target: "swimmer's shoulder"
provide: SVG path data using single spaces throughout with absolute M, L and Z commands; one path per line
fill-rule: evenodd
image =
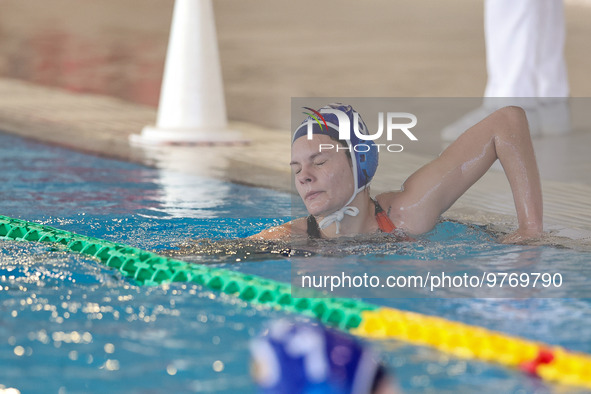
M 413 234 L 412 227 L 407 226 L 412 222 L 409 217 L 409 213 L 406 207 L 408 206 L 409 202 L 405 195 L 404 190 L 392 191 L 383 193 L 376 196 L 375 199 L 386 213 L 392 222 L 397 228 Z
M 382 193 L 376 196 L 375 199 L 379 204 L 382 209 L 389 215 L 397 210 L 396 208 L 400 205 L 401 201 L 401 191 L 393 191 L 389 192 Z
M 269 240 L 286 240 L 293 236 L 302 236 L 307 234 L 307 222 L 306 218 L 299 218 L 286 223 L 281 225 L 272 227 L 264 230 L 257 234 L 248 237 L 248 239 Z
M 410 235 L 418 235 L 429 231 L 435 226 L 436 221 L 430 219 L 430 216 L 424 214 L 424 207 L 415 200 L 412 193 L 407 193 L 404 188 L 399 191 L 393 191 L 380 194 L 375 197 L 382 208 L 396 227 L 401 230 Z

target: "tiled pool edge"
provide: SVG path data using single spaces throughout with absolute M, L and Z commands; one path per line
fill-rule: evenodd
M 284 150 L 267 148 L 289 146 L 289 133 L 265 129 L 244 123 L 231 123 L 230 127 L 241 131 L 251 142 L 248 149 L 238 146 L 183 146 L 152 148 L 142 148 L 130 145 L 129 135 L 139 134 L 145 125 L 153 124 L 156 118 L 156 109 L 105 96 L 73 93 L 59 89 L 40 86 L 20 80 L 0 78 L 0 131 L 101 156 L 140 163 L 150 166 L 176 169 L 236 182 L 288 191 L 290 174 Z M 191 161 L 195 161 L 198 166 L 191 166 Z

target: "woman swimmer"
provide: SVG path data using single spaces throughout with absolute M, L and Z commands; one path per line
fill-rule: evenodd
M 377 147 L 373 145 L 368 152 L 357 152 L 353 149 L 320 149 L 320 144 L 334 144 L 335 140 L 348 148 L 362 142 L 353 131 L 353 122 L 357 120 L 359 131 L 368 135 L 367 128 L 360 116 L 356 116 L 350 105 L 332 104 L 323 109 L 342 111 L 347 114 L 351 126 L 350 141 L 338 140 L 338 118 L 336 114 L 322 113 L 328 127 L 312 122 L 312 139 L 306 138 L 309 118 L 300 125 L 293 135 L 291 152 L 296 188 L 310 215 L 263 231 L 250 237 L 256 239 L 287 239 L 290 235 L 328 238 L 385 232 L 401 231 L 406 234 L 417 235 L 430 231 L 444 212 L 499 159 L 510 183 L 518 219 L 518 229 L 503 238 L 502 243 L 519 243 L 539 237 L 543 230 L 541 185 L 525 112 L 519 107 L 501 108 L 465 132 L 435 159 L 409 176 L 399 191 L 386 192 L 371 199 L 369 184 L 377 169 L 378 159 Z

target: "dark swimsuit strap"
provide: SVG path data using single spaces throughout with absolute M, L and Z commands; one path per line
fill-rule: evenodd
M 309 238 L 321 238 L 321 235 L 319 226 L 314 216 L 310 214 L 307 218 L 307 234 Z
M 388 215 L 383 209 L 380 205 L 375 199 L 371 198 L 375 206 L 375 214 L 379 229 L 385 233 L 389 233 L 397 229 L 390 219 Z M 309 238 L 321 238 L 321 234 L 319 226 L 314 216 L 310 214 L 307 218 L 307 233 Z

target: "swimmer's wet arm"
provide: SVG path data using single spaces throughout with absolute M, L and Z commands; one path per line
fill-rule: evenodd
M 505 132 L 495 139 L 495 145 L 498 156 L 510 184 L 516 209 L 519 226 L 517 230 L 503 239 L 502 243 L 515 243 L 539 237 L 543 232 L 543 203 L 541 183 L 527 119 L 524 111 L 520 109 L 522 114 L 516 122 L 515 128 L 510 132 Z
M 522 108 L 516 107 L 506 107 L 497 111 L 490 116 L 492 122 L 488 122 L 483 129 L 483 134 L 492 140 L 496 160 L 498 158 L 502 165 L 511 188 L 519 226 L 518 230 L 508 236 L 502 242 L 517 242 L 538 237 L 543 233 L 543 204 L 540 178 L 526 115 Z
M 495 112 L 465 132 L 436 158 L 413 174 L 405 181 L 404 188 L 405 209 L 416 211 L 407 221 L 409 229 L 422 231 L 431 228 L 439 216 L 444 212 L 480 178 L 486 173 L 495 160 L 499 159 L 504 168 L 512 190 L 519 224 L 518 236 L 530 239 L 542 234 L 542 198 L 540 180 L 526 117 L 524 111 L 517 107 L 505 107 Z
M 520 108 L 507 107 L 512 111 L 504 115 L 509 118 L 506 123 L 505 128 L 497 132 L 494 138 L 496 154 L 503 167 L 511 188 L 517 215 L 519 228 L 503 240 L 502 242 L 511 243 L 539 237 L 543 231 L 543 204 L 541 183 L 527 119 L 524 111 Z

